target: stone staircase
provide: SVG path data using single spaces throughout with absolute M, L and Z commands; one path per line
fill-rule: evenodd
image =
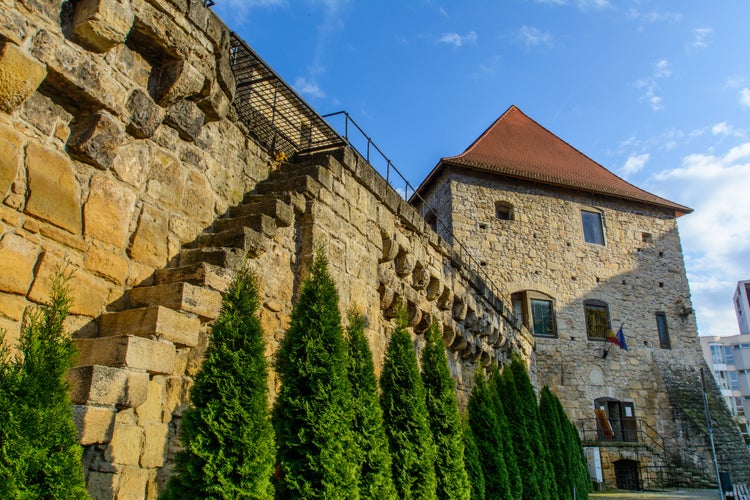
M 171 460 L 179 446 L 177 435 L 179 419 L 188 402 L 189 390 L 207 344 L 211 323 L 219 314 L 222 297 L 235 272 L 245 260 L 259 257 L 272 245 L 279 229 L 291 226 L 297 216 L 306 210 L 307 198 L 320 192 L 320 183 L 330 182 L 330 172 L 323 166 L 314 164 L 287 164 L 274 171 L 237 205 L 192 242 L 186 245 L 166 268 L 157 270 L 149 282 L 131 289 L 112 308 L 116 310 L 102 314 L 98 320 L 98 337 L 78 339 L 79 365 L 69 373 L 75 418 L 85 450 L 84 460 L 89 490 L 94 498 L 114 498 L 136 492 L 136 497 L 155 498 L 171 471 Z

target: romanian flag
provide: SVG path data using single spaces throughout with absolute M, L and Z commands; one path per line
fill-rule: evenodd
M 606 341 L 614 344 L 623 349 L 627 351 L 628 349 L 627 344 L 625 340 L 623 331 L 621 325 L 616 334 L 610 330 L 607 336 Z

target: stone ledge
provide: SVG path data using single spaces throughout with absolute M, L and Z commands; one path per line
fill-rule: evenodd
M 67 379 L 72 388 L 70 396 L 73 403 L 104 405 L 115 405 L 119 407 L 135 407 L 140 405 L 146 400 L 149 377 L 148 373 L 121 368 L 115 368 L 97 365 L 91 366 L 79 366 L 68 371 Z
M 200 327 L 200 320 L 195 317 L 189 317 L 172 309 L 160 306 L 154 306 L 145 308 L 131 309 L 120 312 L 103 314 L 100 318 L 100 335 L 108 337 L 119 337 L 125 335 L 133 335 L 139 337 L 155 337 L 172 342 L 176 345 L 194 347 L 198 343 Z
M 34 92 L 47 75 L 46 66 L 24 52 L 20 47 L 12 43 L 5 42 L 0 49 L 0 109 L 9 113 L 13 111 Z
M 107 337 L 77 340 L 79 351 L 78 363 L 82 365 L 103 365 L 113 367 L 125 367 L 144 370 L 150 373 L 170 374 L 172 372 L 175 358 L 175 348 L 173 344 L 130 335 L 118 337 Z

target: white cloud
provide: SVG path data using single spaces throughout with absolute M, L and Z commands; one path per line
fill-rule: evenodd
M 315 98 L 321 98 L 325 97 L 325 93 L 323 92 L 315 81 L 300 76 L 296 78 L 293 86 L 297 92 L 304 95 Z
M 738 129 L 733 126 L 725 121 L 716 124 L 711 127 L 711 131 L 713 135 L 721 136 L 725 136 L 744 137 L 746 132 L 742 129 Z
M 553 37 L 549 32 L 545 32 L 537 28 L 524 25 L 519 31 L 519 39 L 528 47 L 543 45 L 543 46 L 552 47 Z
M 627 159 L 625 163 L 621 169 L 622 175 L 628 176 L 636 173 L 643 168 L 651 156 L 647 153 L 637 155 L 632 155 Z
M 695 212 L 679 219 L 679 226 L 694 303 L 697 313 L 701 335 L 725 335 L 738 333 L 731 301 L 734 286 L 738 280 L 747 278 L 750 273 L 750 232 L 746 223 L 750 218 L 750 204 L 746 203 L 750 176 L 750 142 L 745 142 L 728 150 L 723 154 L 693 154 L 684 157 L 679 168 L 661 172 L 650 178 L 650 189 L 667 198 L 694 208 Z
M 693 30 L 693 34 L 694 36 L 692 40 L 688 45 L 688 50 L 691 51 L 708 47 L 710 44 L 709 36 L 714 32 L 711 28 L 698 28 Z
M 444 33 L 438 40 L 439 43 L 444 43 L 449 45 L 453 45 L 456 47 L 460 47 L 468 43 L 475 43 L 477 39 L 477 35 L 475 31 L 471 31 L 462 36 L 459 34 L 454 32 Z
M 637 80 L 634 87 L 645 90 L 640 99 L 647 101 L 653 111 L 664 109 L 663 98 L 658 93 L 658 80 L 666 78 L 670 76 L 672 72 L 670 62 L 665 59 L 661 59 L 654 64 L 654 68 L 651 76 Z
M 610 6 L 609 0 L 578 0 L 577 3 L 581 10 L 598 9 L 602 9 L 606 8 Z
M 746 107 L 750 107 L 750 88 L 743 88 L 740 92 L 740 102 L 742 105 Z
M 663 59 L 658 61 L 655 65 L 654 78 L 658 79 L 659 78 L 663 78 L 667 77 L 671 75 L 671 71 L 670 64 L 668 60 Z
M 647 11 L 649 12 L 640 11 L 635 8 L 630 8 L 627 14 L 628 19 L 649 23 L 664 22 L 671 24 L 677 23 L 682 18 L 681 14 L 668 11 L 663 12 L 657 11 Z

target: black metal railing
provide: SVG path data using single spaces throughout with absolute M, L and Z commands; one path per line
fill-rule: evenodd
M 499 300 L 501 296 L 500 288 L 495 284 L 470 251 L 468 246 L 458 239 L 452 231 L 451 227 L 439 216 L 437 211 L 426 201 L 388 157 L 374 142 L 371 138 L 346 111 L 340 111 L 323 115 L 324 119 L 343 118 L 343 123 L 336 128 L 348 145 L 368 163 L 406 200 L 417 200 L 421 206 L 420 215 L 427 220 L 433 221 L 430 225 L 436 232 L 450 243 L 462 263 L 477 274 L 492 294 Z M 513 312 L 509 310 L 507 314 L 515 319 Z

